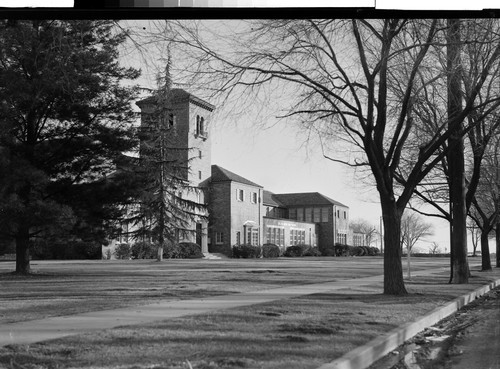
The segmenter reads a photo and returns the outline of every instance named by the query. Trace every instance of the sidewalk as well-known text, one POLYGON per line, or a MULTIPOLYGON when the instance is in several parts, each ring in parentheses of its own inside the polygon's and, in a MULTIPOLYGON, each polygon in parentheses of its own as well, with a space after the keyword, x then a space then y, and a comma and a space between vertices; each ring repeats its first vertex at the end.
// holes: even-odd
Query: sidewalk
MULTIPOLYGON (((207 313, 214 311, 258 304, 318 293, 354 287, 364 286, 382 282, 383 276, 379 275, 370 277, 306 285, 297 285, 258 291, 188 300, 168 301, 142 306, 92 312, 74 315, 57 317, 0 325, 0 345, 26 344, 73 335, 107 329, 119 326, 141 324, 178 317, 207 313)), ((417 272, 416 275, 429 275, 441 272, 445 268, 434 268, 417 272)))

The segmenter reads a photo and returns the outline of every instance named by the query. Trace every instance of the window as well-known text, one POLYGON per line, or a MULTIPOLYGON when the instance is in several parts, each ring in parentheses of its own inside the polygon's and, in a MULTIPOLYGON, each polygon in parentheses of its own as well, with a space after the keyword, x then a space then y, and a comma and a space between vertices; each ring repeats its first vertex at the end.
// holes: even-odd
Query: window
POLYGON ((337 210, 337 218, 340 218, 340 210, 337 210))
POLYGON ((236 190, 237 192, 237 200, 240 201, 244 201, 244 191, 242 189, 238 189, 236 190))
POLYGON ((323 207, 322 209, 321 207, 321 222, 328 222, 328 209, 327 207, 323 207))
POLYGON ((259 243, 259 232, 258 228, 248 227, 246 229, 246 238, 245 243, 247 243, 251 245, 258 245, 259 243))
POLYGON ((272 228, 268 227, 266 233, 266 241, 267 243, 271 243, 272 232, 272 228))
POLYGON ((202 178, 202 172, 200 171, 198 171, 200 181, 202 178))
POLYGON ((343 212, 344 219, 346 219, 346 211, 343 212))
POLYGON ((251 202, 255 204, 256 202, 257 204, 257 194, 256 192, 252 192, 251 195, 251 202))
POLYGON ((174 127, 176 122, 176 116, 174 114, 170 113, 168 117, 168 127, 169 129, 174 127))
POLYGON ((295 219, 293 220, 297 219, 297 209, 293 208, 292 208, 290 209, 289 210, 289 218, 291 219, 295 219))
POLYGON ((305 221, 308 222, 312 222, 312 215, 313 209, 311 208, 305 208, 305 221))
POLYGON ((236 244, 239 245, 240 245, 241 241, 241 232, 237 231, 236 234, 236 244))
POLYGON ((322 222, 321 221, 321 208, 314 208, 313 212, 314 212, 313 218, 313 222, 316 223, 322 222))
POLYGON ((302 221, 304 220, 304 209, 302 208, 297 208, 297 220, 302 221))
POLYGON ((206 130, 204 118, 197 115, 196 118, 196 134, 194 135, 204 138, 206 138, 206 130))
POLYGON ((252 228, 252 245, 258 245, 259 243, 259 234, 258 229, 254 229, 252 228))
POLYGON ((198 150, 198 155, 199 159, 202 159, 202 151, 200 150, 198 150))
POLYGON ((221 232, 215 232, 215 243, 218 244, 222 244, 224 241, 223 233, 221 232))

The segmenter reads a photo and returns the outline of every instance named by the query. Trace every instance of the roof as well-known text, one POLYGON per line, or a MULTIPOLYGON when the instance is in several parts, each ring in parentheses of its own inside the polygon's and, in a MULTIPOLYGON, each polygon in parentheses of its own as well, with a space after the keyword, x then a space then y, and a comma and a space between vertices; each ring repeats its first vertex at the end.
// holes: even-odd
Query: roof
MULTIPOLYGON (((171 89, 172 97, 172 102, 178 103, 183 102, 189 101, 210 111, 213 111, 215 108, 215 106, 197 97, 182 89, 171 89)), ((155 102, 155 96, 151 96, 136 102, 139 107, 146 104, 155 102)))
POLYGON ((262 186, 255 183, 232 172, 217 165, 211 165, 211 182, 222 182, 231 181, 249 185, 262 188, 262 186))
POLYGON ((285 205, 280 202, 276 199, 275 194, 269 191, 265 190, 263 190, 263 204, 265 205, 269 205, 275 207, 285 207, 285 205))
POLYGON ((273 199, 281 203, 285 206, 292 206, 315 205, 333 205, 340 206, 348 208, 349 207, 339 202, 317 192, 310 192, 308 193, 299 193, 277 194, 273 194, 273 199))

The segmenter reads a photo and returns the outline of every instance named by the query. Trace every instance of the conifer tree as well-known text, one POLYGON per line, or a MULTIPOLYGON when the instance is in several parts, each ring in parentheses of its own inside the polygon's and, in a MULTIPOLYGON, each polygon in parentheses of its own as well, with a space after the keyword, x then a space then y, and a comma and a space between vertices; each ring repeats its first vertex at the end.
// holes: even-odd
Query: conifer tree
POLYGON ((73 220, 75 203, 71 198, 82 198, 82 193, 74 190, 100 182, 115 169, 115 161, 123 151, 129 150, 135 145, 131 123, 135 116, 130 104, 136 97, 136 88, 124 86, 123 81, 137 78, 140 71, 118 65, 118 47, 126 40, 126 32, 116 30, 114 21, 105 20, 20 20, 16 21, 0 21, 0 149, 5 155, 0 167, 0 234, 16 242, 16 273, 30 273, 30 244, 34 237, 45 235, 73 220))
POLYGON ((149 106, 153 109, 143 114, 141 125, 139 157, 137 171, 140 178, 141 188, 137 203, 128 221, 133 224, 135 237, 152 241, 158 246, 157 260, 162 261, 164 249, 168 245, 175 245, 181 236, 195 231, 192 226, 193 222, 201 218, 205 218, 205 205, 190 195, 202 190, 189 183, 187 175, 189 171, 189 156, 190 148, 184 145, 178 132, 176 114, 172 107, 172 102, 174 95, 172 88, 172 79, 170 73, 171 59, 169 54, 163 76, 159 75, 157 79, 157 88, 151 97, 147 99, 149 106))

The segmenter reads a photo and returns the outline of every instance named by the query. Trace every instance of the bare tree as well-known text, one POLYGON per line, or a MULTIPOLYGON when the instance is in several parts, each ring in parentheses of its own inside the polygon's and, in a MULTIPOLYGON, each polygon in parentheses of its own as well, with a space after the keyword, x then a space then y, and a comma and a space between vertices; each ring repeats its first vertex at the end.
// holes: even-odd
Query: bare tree
POLYGON ((420 240, 426 237, 434 234, 433 225, 424 221, 424 218, 417 213, 412 212, 403 214, 401 224, 401 246, 406 245, 407 249, 411 252, 416 243, 420 240))
POLYGON ((432 242, 431 246, 429 248, 429 252, 434 255, 440 253, 440 247, 438 243, 436 242, 432 242))
POLYGON ((491 263, 489 245, 489 237, 498 221, 500 213, 500 139, 497 135, 488 147, 484 159, 484 164, 481 169, 481 177, 478 186, 478 190, 472 200, 473 205, 470 212, 470 216, 481 231, 481 246, 482 270, 491 270, 491 263))
POLYGON ((479 229, 472 218, 469 217, 467 224, 468 229, 471 236, 473 251, 473 252, 472 256, 476 257, 477 247, 479 246, 480 242, 480 234, 479 229))
POLYGON ((450 283, 465 283, 469 275, 467 257, 466 228, 466 215, 469 210, 481 176, 481 165, 485 151, 491 139, 498 131, 500 121, 497 115, 499 90, 498 88, 499 64, 498 58, 492 59, 495 49, 492 42, 498 35, 498 23, 494 20, 463 20, 461 26, 459 20, 450 20, 449 45, 447 55, 437 55, 438 62, 446 66, 448 82, 444 87, 436 83, 426 89, 425 98, 414 105, 419 124, 423 135, 430 135, 446 121, 451 121, 453 116, 460 113, 471 96, 471 86, 477 86, 477 79, 486 78, 477 96, 478 107, 468 115, 461 128, 452 138, 443 144, 442 151, 449 151, 442 161, 419 186, 415 192, 418 196, 437 210, 436 214, 427 214, 441 217, 450 221, 451 266, 450 283), (487 61, 492 61, 491 72, 484 76, 477 65, 483 65, 487 61), (464 159, 464 150, 472 160, 467 164, 464 159), (465 132, 468 139, 465 143, 460 132, 465 132))
POLYGON ((406 294, 402 273, 400 238, 401 217, 418 184, 447 153, 442 151, 443 143, 459 130, 464 118, 476 108, 475 99, 500 51, 498 44, 489 60, 481 66, 481 77, 472 86, 463 109, 429 138, 420 149, 409 145, 409 139, 415 129, 415 118, 412 113, 412 107, 425 91, 425 87, 446 75, 442 69, 433 67, 435 61, 425 62, 431 47, 439 48, 446 43, 446 24, 437 20, 410 20, 402 19, 368 20, 356 19, 351 20, 268 20, 240 22, 231 37, 214 39, 213 31, 205 29, 200 21, 189 26, 184 22, 177 22, 175 35, 168 34, 162 35, 178 45, 183 58, 194 60, 189 66, 194 67, 193 79, 187 80, 197 86, 201 84, 225 96, 249 96, 260 97, 267 92, 269 99, 276 97, 285 113, 282 117, 289 120, 298 119, 308 128, 319 134, 324 147, 334 143, 340 148, 349 147, 354 149, 350 157, 325 153, 326 158, 356 167, 368 168, 373 176, 380 198, 384 224, 384 294, 406 294), (404 151, 409 152, 407 162, 412 162, 404 173, 398 171, 404 151), (398 94, 388 87, 396 81, 398 85, 398 94), (285 91, 290 100, 285 103, 281 97, 285 91), (424 67, 427 74, 418 74, 424 67))
POLYGON ((350 221, 349 224, 350 229, 355 233, 361 233, 365 235, 365 238, 367 246, 370 246, 377 232, 377 230, 375 226, 366 220, 364 219, 358 218, 360 219, 355 219, 350 221))

